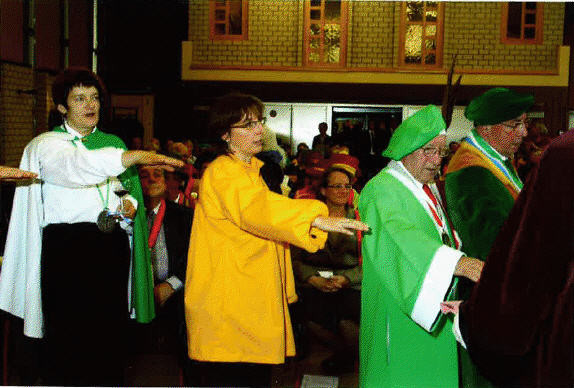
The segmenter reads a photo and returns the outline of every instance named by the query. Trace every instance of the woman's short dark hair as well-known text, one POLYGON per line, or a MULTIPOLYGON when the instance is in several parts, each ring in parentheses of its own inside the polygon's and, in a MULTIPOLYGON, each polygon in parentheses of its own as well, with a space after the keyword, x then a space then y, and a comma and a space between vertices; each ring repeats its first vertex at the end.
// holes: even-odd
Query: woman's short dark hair
POLYGON ((209 120, 209 129, 211 133, 215 135, 218 139, 230 131, 230 127, 241 120, 245 116, 251 112, 256 114, 259 119, 263 116, 264 104, 256 97, 251 95, 236 93, 231 93, 218 98, 212 105, 210 109, 209 120))
POLYGON ((88 87, 92 86, 96 87, 100 96, 100 100, 103 100, 106 94, 106 90, 104 85, 100 78, 94 73, 88 69, 84 68, 69 68, 66 69, 56 77, 52 86, 52 98, 55 105, 58 106, 59 104, 63 105, 66 109, 68 108, 67 99, 71 90, 77 86, 81 86, 88 87))

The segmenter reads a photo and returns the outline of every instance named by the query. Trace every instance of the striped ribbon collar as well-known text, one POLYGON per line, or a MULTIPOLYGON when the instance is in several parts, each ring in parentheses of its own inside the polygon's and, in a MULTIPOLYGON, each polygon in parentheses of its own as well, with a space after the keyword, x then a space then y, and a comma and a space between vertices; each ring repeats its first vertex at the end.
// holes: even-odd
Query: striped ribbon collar
POLYGON ((503 156, 501 155, 494 149, 474 130, 464 140, 473 148, 487 157, 502 174, 507 177, 507 178, 514 187, 517 192, 521 191, 523 184, 520 179, 505 166, 503 156))

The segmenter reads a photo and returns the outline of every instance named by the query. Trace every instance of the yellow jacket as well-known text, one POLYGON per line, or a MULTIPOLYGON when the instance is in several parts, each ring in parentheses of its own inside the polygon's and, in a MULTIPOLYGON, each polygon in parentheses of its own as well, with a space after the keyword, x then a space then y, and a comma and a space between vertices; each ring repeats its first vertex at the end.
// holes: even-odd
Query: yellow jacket
POLYGON ((324 246, 328 234, 309 226, 317 216, 328 216, 327 205, 315 200, 293 200, 272 192, 266 186, 259 173, 262 162, 254 157, 249 165, 233 156, 221 156, 210 165, 202 177, 191 235, 185 290, 185 301, 189 354, 192 359, 203 361, 267 363, 283 363, 285 356, 295 355, 295 347, 287 304, 297 301, 288 243, 314 252, 324 246))

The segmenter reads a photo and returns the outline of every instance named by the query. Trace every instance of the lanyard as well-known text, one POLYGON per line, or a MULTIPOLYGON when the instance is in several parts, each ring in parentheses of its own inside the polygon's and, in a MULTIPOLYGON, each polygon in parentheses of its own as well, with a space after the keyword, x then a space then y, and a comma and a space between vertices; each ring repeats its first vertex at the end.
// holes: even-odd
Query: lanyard
POLYGON ((104 210, 108 210, 108 206, 110 189, 110 179, 108 178, 106 182, 107 190, 105 202, 103 196, 103 195, 99 187, 99 186, 96 185, 97 190, 101 200, 104 206, 104 210))
POLYGON ((148 246, 151 250, 155 244, 157 240, 163 221, 165 215, 166 207, 165 199, 161 199, 160 206, 156 215, 154 219, 148 241, 148 246))
MULTIPOLYGON (((98 190, 98 193, 102 202, 104 206, 103 205, 104 210, 109 210, 108 207, 109 200, 110 186, 110 180, 108 177, 106 182, 107 190, 105 202, 103 196, 103 195, 98 185, 96 185, 96 189, 98 190)), ((70 140, 73 145, 77 148, 77 144, 75 142, 76 140, 83 141, 81 138, 75 137, 74 139, 70 140)))

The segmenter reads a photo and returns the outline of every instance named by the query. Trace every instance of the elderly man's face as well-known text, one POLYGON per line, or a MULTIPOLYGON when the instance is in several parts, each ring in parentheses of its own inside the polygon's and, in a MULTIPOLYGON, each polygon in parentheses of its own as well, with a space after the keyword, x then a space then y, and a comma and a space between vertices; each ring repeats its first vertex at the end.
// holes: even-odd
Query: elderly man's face
POLYGON ((527 129, 526 112, 517 118, 493 125, 483 133, 480 133, 490 145, 501 154, 509 158, 513 158, 515 153, 517 152, 524 138, 528 135, 527 129))
POLYGON ((448 152, 446 145, 446 135, 439 135, 419 149, 404 157, 401 160, 404 166, 415 179, 421 183, 432 183, 440 168, 441 162, 443 158, 448 152))

